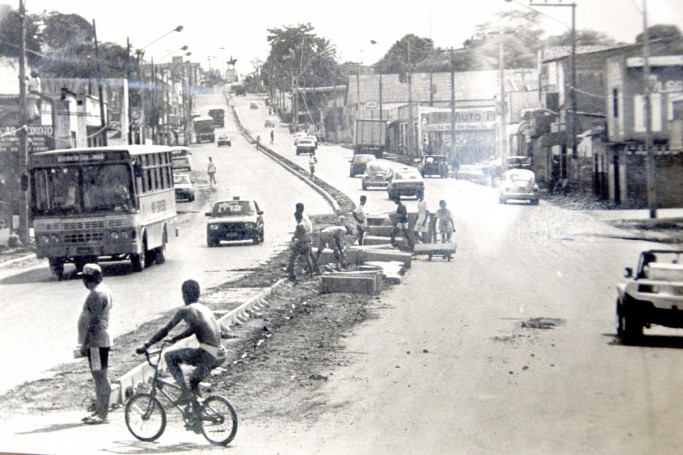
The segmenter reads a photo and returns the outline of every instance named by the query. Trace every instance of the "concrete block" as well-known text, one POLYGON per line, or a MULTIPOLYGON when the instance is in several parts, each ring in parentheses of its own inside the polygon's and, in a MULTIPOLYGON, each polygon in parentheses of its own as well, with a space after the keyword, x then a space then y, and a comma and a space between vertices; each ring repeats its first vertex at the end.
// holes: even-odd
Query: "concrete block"
POLYGON ((394 261, 401 262, 406 268, 410 268, 411 264, 411 254, 395 251, 387 251, 381 250, 377 251, 373 250, 369 250, 364 252, 365 260, 362 262, 381 261, 394 261))
POLYGON ((393 226, 388 225, 384 226, 369 226, 367 232, 367 236, 371 236, 390 237, 393 230, 393 226))
POLYGON ((371 250, 383 249, 387 250, 391 250, 395 247, 392 247, 390 243, 383 243, 381 244, 373 245, 369 245, 365 244, 361 246, 356 245, 350 246, 348 247, 347 251, 351 250, 352 249, 360 251, 371 250))
POLYGON ((390 239, 389 237, 381 236, 366 236, 365 239, 365 244, 368 245, 373 245, 390 244, 390 239))
POLYGON ((326 274, 322 276, 322 293, 329 293, 345 292, 354 293, 359 293, 371 295, 375 295, 381 291, 381 275, 377 273, 373 274, 376 276, 362 275, 356 276, 333 273, 334 274, 326 274))
POLYGON ((369 227, 372 226, 380 226, 384 224, 388 224, 389 217, 389 213, 383 213, 385 214, 380 214, 366 215, 367 222, 369 227))

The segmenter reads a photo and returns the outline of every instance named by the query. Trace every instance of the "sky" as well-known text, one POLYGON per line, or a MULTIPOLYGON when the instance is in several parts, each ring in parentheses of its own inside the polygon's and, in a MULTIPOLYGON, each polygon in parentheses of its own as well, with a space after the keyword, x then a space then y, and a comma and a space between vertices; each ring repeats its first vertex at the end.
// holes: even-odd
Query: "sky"
MULTIPOLYGON (((352 0, 339 1, 313 0, 93 0, 24 0, 28 13, 39 13, 45 10, 77 14, 89 21, 95 20, 99 40, 113 42, 125 46, 127 38, 135 50, 164 37, 145 48, 145 58, 160 62, 170 61, 173 55, 182 55, 181 47, 188 46, 189 60, 200 63, 204 68, 223 69, 230 56, 237 59, 237 69, 240 74, 252 72, 254 59, 265 61, 269 53, 268 29, 311 23, 316 34, 329 40, 336 47, 340 62, 351 61, 368 65, 377 62, 392 44, 408 33, 432 39, 437 47, 461 48, 463 42, 472 36, 477 25, 496 21, 496 12, 529 9, 530 0, 352 0), (183 26, 183 31, 169 33, 179 25, 183 26)), ((648 24, 674 24, 683 30, 683 0, 574 0, 576 4, 576 28, 601 31, 621 42, 632 42, 643 29, 643 3, 647 2, 648 24)), ((544 15, 543 25, 548 35, 557 35, 569 30, 571 25, 571 7, 533 6, 544 15)), ((534 4, 559 3, 569 4, 572 0, 531 0, 534 4)), ((20 0, 0 0, 17 9, 20 0)))

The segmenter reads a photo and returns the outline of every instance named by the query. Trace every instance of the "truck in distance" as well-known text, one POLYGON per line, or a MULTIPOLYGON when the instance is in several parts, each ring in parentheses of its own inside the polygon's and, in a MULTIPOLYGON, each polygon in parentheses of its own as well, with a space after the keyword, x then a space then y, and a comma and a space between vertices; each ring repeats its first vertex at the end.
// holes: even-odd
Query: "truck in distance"
POLYGON ((214 121, 213 117, 206 115, 208 116, 200 116, 193 119, 196 139, 196 142, 199 143, 206 141, 211 142, 215 142, 214 121))
POLYGON ((213 118, 215 127, 224 127, 224 117, 225 113, 224 109, 211 109, 208 111, 208 115, 213 118))
POLYGON ((386 120, 372 119, 357 119, 355 124, 354 135, 354 154, 373 154, 380 160, 383 156, 386 146, 386 132, 387 124, 386 120))

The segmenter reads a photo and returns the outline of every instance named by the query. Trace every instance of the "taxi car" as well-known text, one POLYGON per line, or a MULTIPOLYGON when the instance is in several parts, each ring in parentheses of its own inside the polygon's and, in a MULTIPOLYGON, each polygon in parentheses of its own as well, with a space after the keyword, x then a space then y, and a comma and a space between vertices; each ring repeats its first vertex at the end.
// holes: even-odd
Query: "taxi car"
POLYGON ((258 109, 258 104, 255 102, 251 102, 250 105, 250 109, 254 110, 258 109))
POLYGON ((262 243, 264 239, 264 229, 263 212, 259 207, 256 201, 235 197, 231 200, 223 200, 215 203, 211 211, 205 214, 209 219, 207 223, 207 247, 219 246, 221 241, 241 241, 250 240, 255 244, 262 243))
POLYGON ((183 170, 188 172, 192 170, 192 154, 188 147, 174 147, 172 151, 172 167, 174 171, 179 171, 183 170))
POLYGON ((539 201, 539 188, 535 181, 535 176, 534 172, 526 169, 509 169, 504 174, 502 180, 499 184, 499 204, 505 204, 510 200, 516 200, 527 201, 532 205, 538 205, 539 201))
POLYGON ((296 145, 296 155, 301 154, 299 153, 308 154, 312 153, 315 154, 316 146, 315 142, 308 138, 304 138, 299 140, 296 145))
POLYGON ((415 168, 409 167, 404 167, 393 171, 390 178, 387 186, 387 190, 390 201, 403 196, 414 196, 416 197, 419 191, 424 191, 424 181, 419 172, 415 168))
POLYGON ((229 135, 227 134, 223 134, 218 137, 217 143, 218 147, 225 145, 229 147, 231 146, 231 139, 229 135))
POLYGON ((392 168, 392 163, 385 160, 373 160, 367 163, 365 171, 361 178, 362 178, 362 189, 366 190, 370 187, 387 187, 393 173, 392 168))
POLYGON ((441 178, 447 178, 449 174, 450 168, 446 155, 428 155, 423 157, 422 161, 418 165, 418 169, 422 177, 438 175, 441 178))
POLYGON ((174 172, 173 177, 175 193, 175 197, 176 201, 187 201, 191 202, 195 200, 195 193, 194 184, 191 178, 189 173, 181 172, 174 172))
POLYGON ((350 165, 349 176, 354 177, 365 172, 366 166, 368 162, 375 160, 375 156, 371 154, 355 154, 351 160, 349 160, 350 165))
POLYGON ((268 128, 270 127, 274 127, 275 125, 275 119, 271 117, 268 118, 267 117, 264 123, 264 127, 268 128))
POLYGON ((294 145, 297 145, 298 141, 307 137, 307 133, 303 132, 296 132, 294 136, 294 145))
POLYGON ((629 281, 617 285, 617 299, 616 303, 617 325, 617 335, 623 344, 635 344, 643 335, 643 328, 654 324, 672 328, 683 328, 683 269, 683 265, 680 261, 683 254, 683 250, 647 250, 641 252, 635 275, 632 267, 626 267, 624 275, 629 281))

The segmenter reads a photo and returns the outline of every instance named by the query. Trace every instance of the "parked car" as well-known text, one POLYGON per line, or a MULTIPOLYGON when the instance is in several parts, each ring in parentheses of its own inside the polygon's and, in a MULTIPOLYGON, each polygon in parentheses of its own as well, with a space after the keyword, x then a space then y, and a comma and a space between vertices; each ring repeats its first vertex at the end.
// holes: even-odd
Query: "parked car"
POLYGON ((355 177, 356 175, 363 174, 365 171, 367 163, 376 159, 374 155, 368 154, 355 154, 351 160, 349 160, 350 164, 350 171, 349 173, 350 177, 355 177))
POLYGON ((424 191, 424 181, 421 175, 415 168, 409 167, 404 167, 393 171, 388 183, 387 190, 389 199, 395 199, 404 196, 417 196, 417 194, 420 190, 424 191))
POLYGON ((323 131, 316 131, 316 132, 312 134, 316 137, 318 143, 325 143, 326 141, 326 133, 323 131))
POLYGON ((298 141, 307 137, 307 134, 304 132, 296 132, 294 136, 294 145, 297 145, 298 141))
POLYGON ((505 204, 510 200, 516 200, 527 201, 532 205, 537 205, 539 202, 539 188, 535 181, 535 175, 533 171, 522 169, 510 169, 504 173, 502 180, 499 184, 499 203, 505 204))
POLYGON ((172 167, 174 171, 188 171, 188 172, 192 170, 192 164, 191 151, 186 147, 175 147, 172 151, 172 167))
POLYGON ((446 155, 428 155, 423 157, 422 161, 418 165, 418 169, 422 177, 437 175, 442 178, 447 178, 449 174, 450 168, 446 155))
POLYGON ((296 149, 296 155, 301 154, 299 153, 308 154, 312 153, 315 154, 316 146, 313 140, 307 139, 301 139, 297 142, 296 149))
POLYGON ((251 102, 250 105, 250 109, 254 110, 258 109, 258 104, 254 102, 251 102))
POLYGON ((263 213, 256 201, 235 197, 231 200, 224 200, 215 203, 211 211, 205 214, 209 219, 207 226, 207 246, 212 247, 219 246, 221 241, 236 241, 251 240, 255 244, 264 242, 264 226, 263 213))
POLYGON ((648 250, 641 252, 635 275, 632 267, 626 267, 624 275, 629 281, 617 285, 617 299, 616 303, 617 325, 617 334, 623 344, 634 344, 643 336, 643 328, 655 324, 672 328, 683 328, 683 269, 682 258, 683 250, 648 250))
POLYGON ((373 160, 367 163, 365 172, 362 176, 362 189, 366 190, 370 187, 387 187, 393 173, 392 168, 392 163, 385 160, 373 160))
POLYGON ((225 145, 229 147, 231 146, 231 137, 227 134, 224 134, 220 135, 217 141, 217 144, 219 147, 225 145))
POLYGON ((195 200, 195 193, 194 184, 189 173, 183 172, 174 172, 173 177, 175 192, 175 197, 176 201, 187 201, 191 202, 195 200))
POLYGON ((264 127, 268 128, 270 127, 274 127, 275 125, 275 119, 271 117, 270 117, 266 119, 264 123, 264 127))

